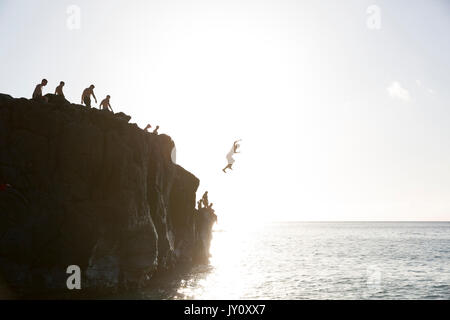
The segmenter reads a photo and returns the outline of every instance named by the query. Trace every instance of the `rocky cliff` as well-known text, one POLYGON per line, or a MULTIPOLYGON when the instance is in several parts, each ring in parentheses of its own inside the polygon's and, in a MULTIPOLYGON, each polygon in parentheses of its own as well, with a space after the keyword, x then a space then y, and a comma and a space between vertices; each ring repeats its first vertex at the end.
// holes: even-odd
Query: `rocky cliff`
POLYGON ((208 259, 211 229, 216 217, 211 211, 195 209, 195 201, 199 180, 192 174, 171 161, 171 154, 174 144, 169 136, 147 133, 129 122, 130 118, 123 114, 114 114, 69 103, 60 97, 48 95, 49 102, 44 103, 23 99, 14 99, 7 95, 0 95, 0 217, 0 282, 15 294, 30 294, 42 296, 66 290, 67 267, 73 265, 80 266, 82 290, 106 291, 128 289, 148 285, 156 275, 182 264, 202 263, 208 259))

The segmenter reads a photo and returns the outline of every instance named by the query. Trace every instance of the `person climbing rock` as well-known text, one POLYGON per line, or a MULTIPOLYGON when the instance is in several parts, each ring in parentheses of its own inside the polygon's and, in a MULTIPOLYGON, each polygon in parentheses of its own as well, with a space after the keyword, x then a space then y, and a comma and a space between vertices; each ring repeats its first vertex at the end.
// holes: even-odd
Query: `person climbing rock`
MULTIPOLYGON (((213 203, 212 203, 208 206, 208 210, 212 213, 213 213, 214 215, 215 211, 213 208, 213 203)), ((217 217, 215 218, 216 220, 217 222, 217 217)))
POLYGON ((87 107, 91 108, 91 101, 90 97, 91 95, 94 97, 95 101, 96 104, 97 102, 97 100, 93 90, 94 90, 95 86, 93 85, 92 85, 88 88, 84 89, 83 93, 82 94, 81 101, 82 105, 84 103, 87 107))
POLYGON ((154 134, 158 135, 159 134, 158 131, 160 127, 158 126, 156 126, 155 130, 153 131, 153 135, 154 134))
POLYGON ((237 150, 240 146, 238 143, 238 142, 243 140, 239 139, 233 143, 233 146, 226 156, 227 161, 228 163, 226 167, 221 170, 225 173, 226 173, 226 169, 234 170, 231 168, 235 161, 233 157, 234 154, 241 153, 237 150))
POLYGON ((144 128, 144 131, 148 132, 149 129, 153 127, 149 124, 144 128))
POLYGON ((36 86, 32 96, 32 99, 36 101, 43 101, 47 102, 47 98, 43 96, 42 89, 43 87, 47 85, 48 82, 47 79, 42 79, 41 83, 37 85, 36 86))
POLYGON ((197 201, 197 205, 199 210, 202 209, 202 200, 198 200, 200 201, 197 201))
POLYGON ((63 91, 63 88, 65 84, 62 80, 59 85, 56 87, 55 91, 55 95, 59 96, 63 96, 61 97, 65 98, 63 91))
POLYGON ((102 110, 109 111, 113 112, 113 110, 110 104, 110 95, 107 95, 105 99, 102 100, 99 106, 100 109, 102 110))

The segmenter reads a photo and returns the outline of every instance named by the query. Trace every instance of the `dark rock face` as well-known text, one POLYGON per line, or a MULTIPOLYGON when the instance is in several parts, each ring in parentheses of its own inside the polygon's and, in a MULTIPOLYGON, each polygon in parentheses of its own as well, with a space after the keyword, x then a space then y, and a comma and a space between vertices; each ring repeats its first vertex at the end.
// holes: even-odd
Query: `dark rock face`
POLYGON ((101 291, 144 286, 159 272, 170 270, 180 264, 205 262, 208 258, 211 229, 217 216, 205 209, 195 210, 195 196, 199 181, 195 176, 172 162, 170 155, 175 143, 168 136, 150 134, 129 123, 130 117, 71 104, 61 97, 48 95, 49 103, 41 103, 25 99, 15 99, 6 95, 0 95, 0 183, 11 185, 0 193, 0 277, 13 292, 45 295, 66 289, 67 267, 75 264, 82 269, 82 289, 101 291))

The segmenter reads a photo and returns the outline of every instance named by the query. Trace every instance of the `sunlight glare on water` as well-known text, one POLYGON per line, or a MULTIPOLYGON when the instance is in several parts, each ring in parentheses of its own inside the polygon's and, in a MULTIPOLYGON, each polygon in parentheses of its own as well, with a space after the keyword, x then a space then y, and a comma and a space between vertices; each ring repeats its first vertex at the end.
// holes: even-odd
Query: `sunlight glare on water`
MULTIPOLYGON (((213 237, 210 250, 211 255, 210 262, 211 272, 208 272, 205 277, 180 286, 178 293, 183 296, 195 299, 234 299, 248 293, 249 288, 257 288, 257 284, 262 282, 258 271, 242 274, 242 270, 248 270, 249 265, 245 262, 249 260, 249 254, 256 249, 257 236, 265 226, 262 224, 251 226, 242 224, 234 227, 230 225, 216 225, 214 229, 213 237)), ((258 293, 254 291, 254 296, 257 297, 258 293)))
POLYGON ((450 299, 450 271, 448 267, 450 260, 450 223, 371 222, 313 223, 293 223, 266 223, 254 226, 246 223, 223 227, 218 224, 213 234, 210 264, 198 267, 184 277, 177 289, 175 299, 358 299, 450 299))

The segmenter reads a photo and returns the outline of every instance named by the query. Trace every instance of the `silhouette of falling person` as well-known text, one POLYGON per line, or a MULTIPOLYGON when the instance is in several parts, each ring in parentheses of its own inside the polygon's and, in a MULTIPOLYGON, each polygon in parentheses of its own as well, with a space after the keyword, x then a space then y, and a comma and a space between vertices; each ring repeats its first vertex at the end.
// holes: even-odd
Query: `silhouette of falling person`
POLYGON ((153 134, 154 134, 158 135, 158 131, 160 127, 158 126, 157 125, 154 131, 153 130, 153 134))
POLYGON ((59 85, 56 87, 55 91, 55 95, 59 96, 63 96, 61 97, 65 98, 65 96, 63 92, 63 88, 65 84, 62 80, 59 85))
POLYGON ((238 140, 233 143, 233 146, 229 152, 227 153, 226 158, 228 163, 226 167, 221 170, 225 173, 226 173, 226 169, 234 170, 231 168, 235 161, 233 157, 234 154, 239 153, 238 148, 241 146, 237 143, 242 140, 238 140))
POLYGON ((36 86, 32 96, 32 99, 36 101, 47 101, 47 98, 42 96, 44 95, 42 93, 42 88, 47 85, 48 81, 46 79, 42 79, 41 83, 37 85, 36 86))
POLYGON ((93 90, 95 87, 96 86, 92 85, 88 88, 84 89, 83 93, 82 94, 81 101, 82 105, 84 103, 87 107, 91 108, 91 101, 90 97, 91 95, 94 97, 95 101, 96 104, 97 102, 97 100, 93 90))
POLYGON ((110 95, 107 95, 105 99, 102 100, 99 106, 100 109, 102 110, 109 111, 113 112, 113 110, 110 104, 110 95))
POLYGON ((149 129, 153 127, 149 124, 144 128, 145 129, 143 130, 148 132, 149 129))

